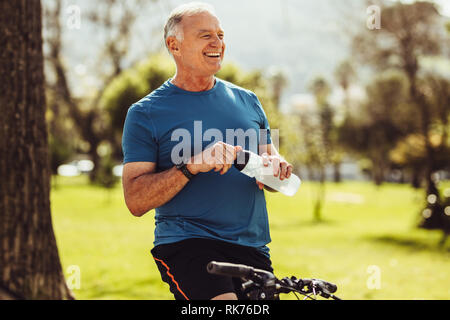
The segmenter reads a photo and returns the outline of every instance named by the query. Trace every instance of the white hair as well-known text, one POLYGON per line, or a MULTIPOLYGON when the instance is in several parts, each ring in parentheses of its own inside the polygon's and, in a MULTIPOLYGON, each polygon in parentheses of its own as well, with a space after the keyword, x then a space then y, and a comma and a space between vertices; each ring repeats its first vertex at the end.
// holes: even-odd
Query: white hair
POLYGON ((181 5, 175 8, 170 14, 164 28, 164 41, 167 48, 167 37, 176 37, 177 40, 182 41, 184 38, 183 30, 180 28, 180 24, 184 16, 192 16, 196 14, 207 12, 215 16, 215 10, 213 6, 209 4, 200 2, 192 2, 185 4, 181 5))

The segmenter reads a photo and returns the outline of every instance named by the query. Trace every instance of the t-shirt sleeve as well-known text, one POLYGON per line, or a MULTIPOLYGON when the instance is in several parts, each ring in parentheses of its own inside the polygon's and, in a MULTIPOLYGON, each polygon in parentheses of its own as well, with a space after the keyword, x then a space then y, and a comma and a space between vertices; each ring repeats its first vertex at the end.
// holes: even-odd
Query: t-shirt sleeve
POLYGON ((147 109, 140 105, 134 105, 128 110, 124 126, 122 141, 122 147, 124 159, 123 162, 124 164, 132 162, 152 162, 156 163, 158 158, 158 145, 154 130, 153 124, 149 114, 148 114, 147 109))
POLYGON ((270 144, 272 143, 271 134, 271 129, 265 112, 260 101, 259 100, 256 95, 252 92, 251 94, 254 100, 254 105, 257 112, 260 118, 260 138, 259 136, 260 145, 270 144))

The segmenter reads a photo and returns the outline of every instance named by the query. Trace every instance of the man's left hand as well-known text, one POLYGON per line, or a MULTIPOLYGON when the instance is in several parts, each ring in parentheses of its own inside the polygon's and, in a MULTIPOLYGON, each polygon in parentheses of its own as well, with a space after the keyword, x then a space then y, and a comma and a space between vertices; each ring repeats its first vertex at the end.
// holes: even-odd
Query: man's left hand
MULTIPOLYGON (((261 155, 263 159, 263 163, 265 167, 268 167, 271 162, 273 165, 273 173, 275 177, 279 177, 282 181, 286 179, 290 178, 291 175, 293 170, 293 166, 284 159, 278 155, 273 155, 273 156, 266 153, 265 153, 261 155)), ((264 186, 264 184, 258 181, 256 181, 257 184, 260 190, 263 190, 264 186)))

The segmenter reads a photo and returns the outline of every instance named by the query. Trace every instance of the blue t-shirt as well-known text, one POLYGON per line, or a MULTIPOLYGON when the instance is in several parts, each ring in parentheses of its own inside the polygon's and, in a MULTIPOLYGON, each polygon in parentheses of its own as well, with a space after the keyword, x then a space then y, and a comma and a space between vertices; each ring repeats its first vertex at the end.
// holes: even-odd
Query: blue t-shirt
MULTIPOLYGON (((254 93, 217 78, 215 85, 210 91, 192 92, 183 90, 175 86, 168 80, 161 87, 130 107, 125 122, 122 143, 124 158, 124 164, 132 162, 153 162, 157 164, 157 172, 168 170, 176 164, 175 158, 189 158, 197 154, 216 142, 221 141, 256 152, 259 143, 270 144, 270 129, 266 116, 258 99, 254 93), (260 135, 265 131, 268 135, 260 135)), ((233 167, 223 176, 213 171, 196 175, 176 196, 164 205, 156 209, 155 246, 162 244, 172 243, 191 238, 201 238, 216 239, 245 246, 256 247, 269 256, 269 250, 266 245, 271 241, 264 192, 258 188, 254 179, 249 178, 233 167)))

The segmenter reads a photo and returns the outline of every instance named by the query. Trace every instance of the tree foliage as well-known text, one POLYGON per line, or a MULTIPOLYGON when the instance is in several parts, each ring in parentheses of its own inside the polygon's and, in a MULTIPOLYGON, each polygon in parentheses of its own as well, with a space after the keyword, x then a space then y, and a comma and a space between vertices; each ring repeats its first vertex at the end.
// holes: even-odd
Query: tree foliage
POLYGON ((174 75, 175 69, 174 65, 166 55, 157 54, 153 55, 129 69, 125 70, 112 80, 110 84, 106 87, 100 100, 100 107, 106 112, 108 119, 108 125, 110 134, 108 139, 111 144, 113 151, 113 157, 118 161, 122 161, 121 141, 124 122, 129 107, 163 84, 169 78, 174 75))
POLYGON ((369 169, 376 184, 380 184, 386 179, 385 175, 390 167, 389 151, 393 149, 398 141, 411 131, 410 126, 412 117, 411 108, 407 103, 408 96, 407 91, 407 81, 403 75, 398 73, 387 72, 376 77, 374 81, 366 87, 367 97, 366 101, 362 103, 357 114, 348 115, 340 129, 340 135, 341 143, 349 150, 361 156, 369 158, 371 164, 369 169))
MULTIPOLYGON (((367 138, 358 146, 364 151, 362 143, 367 146, 367 152, 377 145, 378 152, 372 153, 380 159, 378 165, 382 168, 389 155, 394 163, 407 168, 413 172, 414 185, 420 185, 421 180, 425 182, 427 200, 431 196, 436 197, 438 202, 442 201, 439 194, 435 172, 444 169, 448 169, 449 158, 448 123, 449 118, 448 81, 438 75, 428 73, 421 63, 424 57, 441 55, 448 50, 448 36, 444 19, 440 16, 436 7, 432 2, 419 1, 409 4, 398 2, 388 6, 380 1, 383 11, 381 30, 362 32, 353 39, 353 52, 360 61, 370 65, 377 71, 385 72, 391 70, 398 70, 406 80, 406 89, 403 84, 401 92, 406 92, 406 101, 398 104, 398 91, 392 87, 393 83, 381 86, 379 81, 372 90, 368 87, 369 102, 363 106, 367 115, 367 107, 378 107, 379 112, 371 113, 372 124, 379 124, 379 129, 357 124, 348 119, 345 129, 349 139, 353 129, 353 136, 358 132, 365 133, 359 136, 367 138), (392 114, 392 109, 382 109, 383 106, 391 106, 397 104, 396 114, 392 114)), ((422 217, 427 221, 442 221, 431 217, 435 214, 441 215, 445 213, 441 210, 422 217)), ((440 227, 446 230, 442 223, 440 227)))
POLYGON ((50 133, 52 137, 52 148, 55 167, 63 160, 61 154, 71 150, 71 155, 77 151, 87 154, 94 163, 94 168, 90 174, 90 181, 95 183, 102 161, 98 151, 105 142, 109 141, 112 134, 105 120, 103 111, 100 107, 100 100, 106 87, 120 74, 125 67, 125 62, 129 57, 133 27, 138 15, 146 6, 152 3, 141 0, 132 0, 124 2, 117 0, 104 0, 87 10, 83 16, 87 18, 82 24, 100 30, 104 38, 98 45, 98 56, 91 59, 100 62, 94 65, 97 85, 88 87, 88 92, 80 96, 76 95, 74 82, 78 84, 83 80, 77 79, 73 82, 73 69, 67 62, 67 51, 63 20, 65 13, 62 0, 47 0, 45 8, 45 41, 47 68, 47 95, 52 97, 54 102, 50 108, 50 113, 53 123, 50 127, 50 133), (78 139, 73 149, 64 150, 61 145, 71 146, 70 139, 78 139), (70 124, 60 122, 67 118, 70 119, 70 124))

